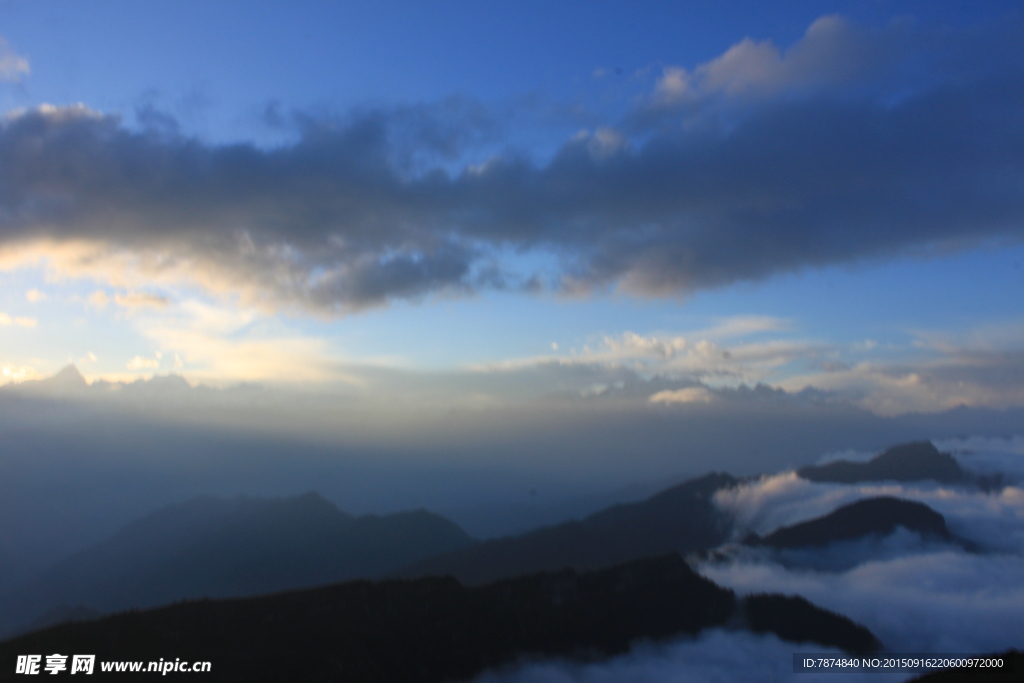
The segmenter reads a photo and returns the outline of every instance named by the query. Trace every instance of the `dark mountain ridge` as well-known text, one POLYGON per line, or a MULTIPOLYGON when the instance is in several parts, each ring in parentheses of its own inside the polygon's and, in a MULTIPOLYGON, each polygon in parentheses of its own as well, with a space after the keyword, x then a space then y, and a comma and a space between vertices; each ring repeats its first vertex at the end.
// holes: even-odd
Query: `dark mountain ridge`
POLYGON ((60 606, 84 606, 104 613, 131 608, 149 607, 187 598, 244 596, 325 584, 356 578, 379 577, 419 559, 467 545, 473 541, 452 521, 422 510, 382 516, 352 517, 313 492, 293 498, 264 500, 239 497, 232 500, 203 497, 162 509, 129 525, 109 539, 59 563, 38 578, 0 597, 0 609, 8 632, 60 606))
POLYGON ((940 452, 929 440, 900 444, 889 448, 867 462, 854 462, 842 460, 818 466, 809 466, 799 469, 797 473, 800 477, 816 482, 844 483, 848 484, 875 481, 898 481, 903 482, 933 480, 942 483, 965 483, 972 480, 950 454, 940 452))
POLYGON ((65 624, 0 643, 0 677, 11 675, 16 654, 40 652, 93 652, 99 661, 129 658, 153 662, 171 653, 185 661, 210 661, 217 681, 322 681, 420 683, 466 680, 488 669, 529 657, 605 658, 626 652, 638 638, 660 640, 723 626, 742 613, 761 632, 773 632, 786 639, 794 636, 851 652, 875 651, 880 644, 867 629, 798 598, 760 595, 740 604, 733 593, 696 574, 679 555, 668 555, 583 574, 568 570, 506 580, 475 588, 466 588, 450 577, 375 582, 359 581, 257 598, 182 603, 150 611, 119 614, 88 623, 65 624))
POLYGON ((762 538, 752 534, 743 541, 749 545, 764 545, 776 548, 796 548, 808 546, 820 546, 835 542, 855 539, 870 535, 887 536, 900 526, 928 538, 937 538, 948 541, 954 539, 946 527, 944 516, 922 503, 890 497, 876 497, 858 501, 841 507, 824 516, 790 526, 782 527, 762 538))
POLYGON ((541 528, 522 535, 482 542, 412 564, 395 575, 401 577, 438 576, 451 575, 468 585, 478 585, 505 578, 566 568, 581 570, 597 569, 636 559, 672 552, 685 553, 713 548, 725 541, 731 529, 731 521, 714 507, 712 497, 717 490, 737 484, 737 480, 727 474, 713 473, 678 484, 641 502, 613 506, 580 520, 541 528))

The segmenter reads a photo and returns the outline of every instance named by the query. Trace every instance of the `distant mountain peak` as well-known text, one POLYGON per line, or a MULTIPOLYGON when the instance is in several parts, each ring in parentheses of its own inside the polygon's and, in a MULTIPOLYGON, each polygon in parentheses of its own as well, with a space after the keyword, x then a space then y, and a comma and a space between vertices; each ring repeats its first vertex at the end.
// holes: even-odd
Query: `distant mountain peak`
POLYGON ((51 379, 63 385, 86 386, 88 383, 75 364, 72 363, 66 366, 50 378, 51 379))
POLYGON ((83 389, 89 387, 88 383, 77 367, 73 364, 69 364, 52 376, 33 382, 26 382, 21 386, 27 389, 31 389, 35 388, 47 390, 68 391, 73 391, 83 389))
POLYGON ((924 536, 950 541, 953 537, 948 530, 942 515, 923 503, 886 496, 880 496, 861 500, 840 507, 828 514, 811 520, 779 528, 762 539, 752 534, 743 541, 749 545, 766 545, 778 548, 794 548, 825 545, 833 542, 856 539, 873 534, 885 537, 900 526, 924 536))
POLYGON ((865 463, 840 460, 823 465, 803 467, 797 472, 800 477, 814 482, 855 483, 869 481, 908 481, 933 480, 942 483, 966 482, 968 478, 951 454, 941 452, 929 441, 917 441, 892 446, 865 463))

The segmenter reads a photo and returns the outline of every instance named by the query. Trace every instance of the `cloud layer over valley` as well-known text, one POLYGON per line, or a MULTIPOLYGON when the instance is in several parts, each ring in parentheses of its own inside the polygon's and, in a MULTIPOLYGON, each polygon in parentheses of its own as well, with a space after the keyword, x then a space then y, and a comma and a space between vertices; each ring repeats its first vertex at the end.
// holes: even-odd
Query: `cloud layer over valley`
POLYGON ((1019 646, 1019 635, 1024 629, 1024 505, 1019 476, 1024 450, 1019 438, 951 440, 941 442, 967 471, 1003 472, 1012 484, 988 493, 969 485, 940 485, 933 482, 844 485, 813 483, 788 473, 768 477, 716 494, 716 502, 736 518, 738 536, 750 530, 763 534, 779 527, 817 517, 851 501, 884 495, 923 502, 943 515, 953 535, 975 543, 978 549, 971 552, 956 544, 927 542, 904 530, 879 540, 839 544, 829 548, 777 554, 739 549, 729 562, 710 561, 702 565, 703 574, 742 593, 767 591, 801 595, 815 603, 847 615, 870 628, 894 652, 993 652, 1019 646))

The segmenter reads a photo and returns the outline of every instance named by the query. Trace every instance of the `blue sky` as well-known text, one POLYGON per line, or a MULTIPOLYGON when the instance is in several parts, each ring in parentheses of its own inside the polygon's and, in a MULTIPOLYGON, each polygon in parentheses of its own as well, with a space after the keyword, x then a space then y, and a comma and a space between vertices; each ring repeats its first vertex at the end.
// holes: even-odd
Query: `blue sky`
POLYGON ((520 400, 565 391, 607 391, 627 373, 646 383, 659 376, 672 387, 651 384, 645 400, 668 404, 709 401, 719 389, 763 383, 792 392, 815 387, 882 414, 970 405, 1004 407, 1024 403, 1019 377, 1024 367, 1024 183, 1021 126, 1024 17, 1014 3, 876 2, 753 3, 334 3, 0 3, 0 106, 5 112, 0 161, 9 188, 0 202, 0 357, 7 381, 40 378, 74 361, 88 378, 124 381, 170 372, 219 387, 242 381, 359 391, 366 398, 433 383, 448 399, 520 400), (510 389, 510 375, 527 372, 527 390, 510 389), (566 380, 564 369, 582 367, 587 377, 566 380))

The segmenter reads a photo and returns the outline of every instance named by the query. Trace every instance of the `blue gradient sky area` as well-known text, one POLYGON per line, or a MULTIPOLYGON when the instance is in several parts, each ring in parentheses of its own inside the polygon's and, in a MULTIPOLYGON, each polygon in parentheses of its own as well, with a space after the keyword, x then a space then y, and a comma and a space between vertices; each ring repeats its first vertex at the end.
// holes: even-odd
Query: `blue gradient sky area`
MULTIPOLYGON (((820 100, 836 107, 889 97, 894 108, 907 97, 967 81, 996 90, 988 109, 999 114, 999 80, 1024 65, 1024 50, 1004 38, 1024 26, 1017 2, 708 2, 424 3, 60 2, 0 2, 0 36, 28 68, 9 68, 0 89, 7 130, 34 112, 57 127, 55 109, 79 103, 125 133, 162 135, 171 149, 225 150, 235 145, 269 154, 309 142, 311 128, 343 127, 366 112, 386 111, 402 135, 401 117, 418 108, 439 109, 442 123, 477 117, 484 122, 450 152, 421 148, 423 131, 410 133, 408 148, 418 161, 398 174, 417 179, 437 167, 454 179, 489 159, 524 160, 541 170, 570 149, 573 136, 615 129, 638 150, 652 150, 661 135, 701 139, 689 125, 739 126, 753 113, 820 100), (900 67, 843 81, 825 65, 813 92, 793 91, 755 102, 743 94, 649 118, 673 68, 694 72, 745 40, 769 41, 785 55, 818 19, 833 15, 887 47, 863 62, 898 60, 900 67)), ((932 384, 927 398, 887 402, 884 383, 865 390, 864 377, 932 377, 918 369, 985 367, 1020 373, 1024 352, 1022 168, 1018 138, 1009 142, 1002 160, 978 171, 972 182, 989 185, 1008 208, 1003 224, 974 233, 908 228, 911 238, 850 255, 785 259, 765 271, 745 270, 689 285, 627 287, 640 270, 625 270, 573 292, 561 286, 431 286, 370 301, 326 309, 298 301, 254 307, 229 284, 211 284, 202 275, 221 272, 206 264, 175 280, 127 274, 128 265, 76 270, 61 262, 57 251, 96 239, 108 257, 203 243, 196 232, 160 242, 175 226, 107 236, 99 228, 56 230, 49 216, 23 218, 7 205, 0 224, 0 299, 0 359, 8 381, 43 377, 74 361, 88 378, 127 381, 173 370, 194 381, 225 385, 238 381, 309 384, 336 382, 338 368, 385 367, 407 372, 499 372, 499 368, 586 363, 714 385, 762 382, 795 391, 808 386, 849 394, 868 408, 935 410, 952 407, 932 384), (629 333, 646 340, 706 340, 726 349, 790 344, 791 351, 725 375, 653 360, 640 347, 618 348, 629 333), (321 374, 300 359, 334 369, 321 374)), ((508 236, 487 242, 488 254, 512 271, 557 281, 589 247, 586 240, 521 243, 508 226, 508 236)), ((979 405, 1019 405, 1024 392, 963 375, 976 386, 960 400, 979 405)), ((474 240, 454 224, 432 234, 464 246, 474 240)), ((408 246, 398 239, 370 255, 382 263, 408 246)), ((842 239, 883 232, 890 227, 864 224, 842 239)), ((1019 101, 1007 94, 1004 115, 1020 119, 1019 101)), ((25 158, 7 154, 0 161, 17 175, 25 158)), ((625 220, 616 230, 640 234, 648 227, 625 220)), ((736 254, 765 248, 737 237, 736 254)), ((115 187, 107 211, 121 211, 115 187)), ((288 225, 273 239, 288 243, 288 225)), ((545 223, 551 236, 564 228, 545 223)))

